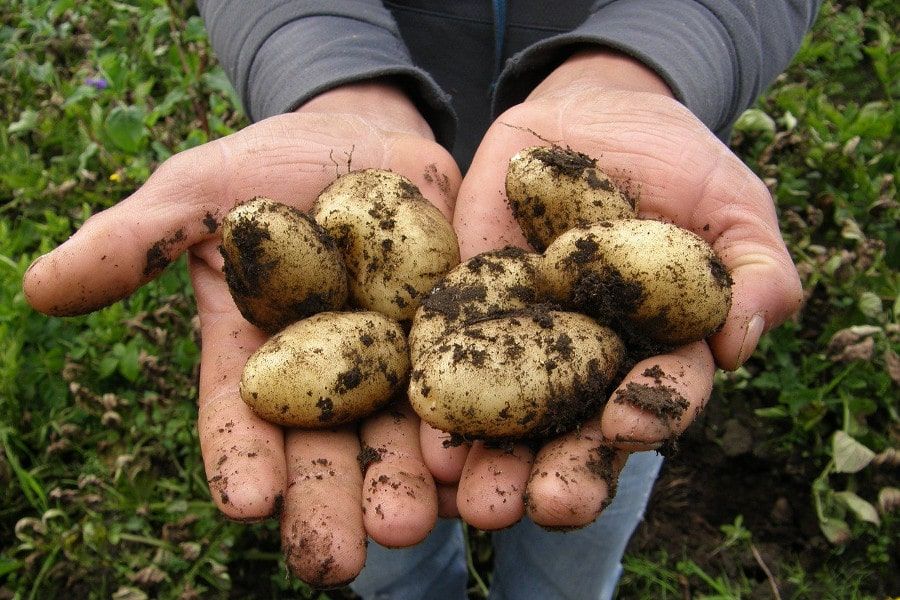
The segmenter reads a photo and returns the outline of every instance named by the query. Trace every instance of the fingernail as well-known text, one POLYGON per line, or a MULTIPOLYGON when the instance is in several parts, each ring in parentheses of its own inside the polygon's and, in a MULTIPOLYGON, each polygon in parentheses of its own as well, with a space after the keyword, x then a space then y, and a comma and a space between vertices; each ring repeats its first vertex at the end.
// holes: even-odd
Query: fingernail
POLYGON ((742 366, 754 351, 761 337, 765 327, 765 320, 761 314, 755 314, 750 318, 746 327, 744 335, 738 355, 737 367, 742 366))

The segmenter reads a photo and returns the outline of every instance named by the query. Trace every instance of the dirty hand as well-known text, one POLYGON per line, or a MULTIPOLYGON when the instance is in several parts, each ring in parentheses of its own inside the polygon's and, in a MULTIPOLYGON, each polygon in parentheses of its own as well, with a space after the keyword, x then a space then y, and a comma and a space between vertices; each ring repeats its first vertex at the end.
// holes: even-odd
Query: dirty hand
POLYGON ((715 366, 734 370, 750 356, 763 332, 783 321, 800 306, 801 290, 797 274, 781 237, 772 200, 764 184, 686 108, 674 100, 668 86, 649 69, 626 57, 602 49, 576 54, 544 80, 524 102, 499 117, 486 135, 461 186, 454 217, 463 259, 487 250, 509 245, 528 246, 506 203, 505 172, 509 159, 524 147, 553 143, 598 158, 598 165, 639 199, 639 217, 670 221, 703 237, 713 246, 733 277, 733 303, 723 329, 706 341, 692 343, 635 364, 600 413, 576 431, 549 441, 534 454, 525 444, 509 449, 493 449, 477 442, 470 447, 442 448, 446 435, 422 423, 422 446, 425 462, 443 487, 459 482, 456 494, 442 493, 442 514, 459 514, 471 525, 488 530, 509 526, 526 514, 538 524, 550 527, 582 526, 594 520, 611 497, 615 479, 630 451, 654 448, 684 431, 710 397, 715 366), (623 401, 629 394, 618 395, 630 385, 666 387, 672 410, 649 412, 623 401))
POLYGON ((115 302, 158 275, 166 265, 186 250, 201 324, 202 347, 198 421, 202 451, 212 496, 221 511, 231 519, 253 522, 280 513, 283 544, 291 570, 301 579, 318 586, 336 586, 354 578, 364 564, 366 535, 387 546, 406 546, 419 542, 433 526, 438 508, 433 480, 423 464, 418 443, 418 420, 406 406, 372 417, 358 431, 356 426, 320 431, 284 430, 255 416, 240 399, 238 385, 246 358, 266 340, 264 334, 244 320, 231 298, 222 273, 218 228, 222 217, 235 204, 261 194, 308 211, 319 192, 341 172, 368 167, 390 169, 409 177, 449 220, 461 177, 451 156, 433 141, 432 132, 408 99, 395 88, 378 82, 345 86, 320 95, 294 113, 270 118, 228 137, 182 153, 163 163, 140 189, 114 207, 92 217, 66 243, 36 261, 25 275, 24 290, 31 305, 46 314, 62 316, 86 313, 115 302), (357 460, 362 443, 373 448, 390 448, 368 470, 365 482, 357 460), (419 490, 411 495, 379 482, 405 481, 419 490))

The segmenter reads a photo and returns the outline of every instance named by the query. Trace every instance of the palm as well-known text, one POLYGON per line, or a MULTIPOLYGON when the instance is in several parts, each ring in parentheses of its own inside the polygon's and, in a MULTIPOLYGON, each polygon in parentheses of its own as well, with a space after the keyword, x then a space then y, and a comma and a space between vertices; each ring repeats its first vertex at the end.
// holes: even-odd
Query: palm
POLYGON ((467 521, 489 529, 509 526, 527 510, 536 522, 550 526, 584 525, 597 516, 608 498, 611 482, 589 468, 602 458, 609 472, 617 472, 628 450, 652 448, 684 430, 710 395, 715 362, 726 368, 735 368, 748 356, 764 326, 779 323, 796 308, 800 291, 795 271, 780 236, 772 203, 765 186, 687 110, 671 99, 655 94, 582 89, 555 96, 551 93, 523 103, 501 116, 488 132, 461 187, 455 217, 463 258, 504 245, 527 246, 506 202, 504 180, 508 159, 522 148, 541 143, 556 143, 598 158, 598 166, 620 182, 639 202, 640 217, 671 221, 702 236, 712 244, 734 277, 734 302, 725 327, 707 343, 697 342, 637 363, 622 383, 654 385, 653 366, 678 376, 665 383, 688 401, 689 407, 679 419, 657 417, 628 404, 613 402, 578 431, 549 442, 535 457, 524 445, 515 449, 514 456, 476 444, 465 459, 434 461, 439 433, 423 427, 423 444, 426 460, 440 480, 459 479, 458 510, 467 521), (600 447, 610 442, 620 451, 597 454, 600 447), (564 477, 542 478, 535 473, 562 473, 564 477), (508 492, 514 490, 517 502, 510 502, 508 492))

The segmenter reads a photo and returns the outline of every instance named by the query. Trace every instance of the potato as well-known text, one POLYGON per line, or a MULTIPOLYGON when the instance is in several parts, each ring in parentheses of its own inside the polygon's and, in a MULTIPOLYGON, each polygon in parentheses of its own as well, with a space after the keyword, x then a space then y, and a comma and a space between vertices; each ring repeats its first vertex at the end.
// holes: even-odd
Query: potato
POLYGON ((557 237, 569 229, 600 221, 636 217, 637 213, 635 202, 619 190, 609 177, 596 167, 596 160, 570 149, 554 146, 525 148, 510 160, 506 180, 507 197, 516 219, 530 244, 538 251, 542 251, 557 237))
POLYGON ((320 226, 307 215, 293 208, 263 197, 257 197, 232 209, 223 220, 221 252, 224 259, 224 274, 237 307, 246 319, 268 333, 274 333, 289 324, 318 312, 343 308, 348 296, 348 277, 342 258, 335 243, 320 226))
POLYGON ((464 325, 452 331, 436 346, 423 354, 412 374, 408 395, 411 405, 421 418, 436 428, 470 438, 495 439, 552 436, 572 428, 606 401, 608 388, 622 361, 623 345, 615 333, 586 316, 534 307, 493 319, 464 325))
POLYGON ((405 385, 409 369, 408 351, 404 332, 398 323, 374 312, 323 312, 288 326, 261 346, 247 361, 240 385, 241 397, 257 415, 273 423, 308 428, 326 428, 353 421, 368 415, 389 401, 395 393, 405 385))
POLYGON ((522 309, 541 300, 536 294, 539 256, 511 246, 503 249, 482 253, 457 266, 441 279, 423 302, 415 315, 409 337, 410 352, 413 364, 422 350, 432 346, 451 330, 463 323, 475 320, 481 320, 505 312, 522 309))
POLYGON ((314 218, 337 240, 350 274, 350 301, 358 307, 379 312, 397 320, 410 320, 424 297, 441 277, 459 263, 458 241, 452 227, 439 210, 427 201, 409 180, 389 171, 370 169, 349 173, 339 178, 321 193, 313 209, 314 218))
POLYGON ((664 344, 676 345, 703 339, 721 328, 729 311, 731 302, 731 279, 725 267, 707 243, 695 234, 671 224, 648 220, 628 219, 598 223, 564 233, 546 249, 542 265, 543 277, 553 298, 568 308, 594 316, 606 323, 614 323, 624 318, 637 334, 664 344))

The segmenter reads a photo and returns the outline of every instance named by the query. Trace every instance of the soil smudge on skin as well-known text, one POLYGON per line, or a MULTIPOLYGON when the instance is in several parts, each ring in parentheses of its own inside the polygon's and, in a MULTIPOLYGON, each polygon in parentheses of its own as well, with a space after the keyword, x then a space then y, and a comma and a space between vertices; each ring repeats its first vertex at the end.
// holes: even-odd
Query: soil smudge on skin
POLYGON ((714 253, 709 260, 709 267, 714 279, 721 289, 731 288, 733 284, 733 280, 724 264, 722 262, 714 253))
POLYGON ((215 233, 219 226, 219 223, 216 219, 211 212, 206 212, 204 219, 201 221, 206 228, 209 234, 215 233))
POLYGON ((143 274, 147 278, 156 276, 166 268, 172 261, 174 257, 170 257, 171 247, 178 244, 187 238, 183 229, 179 229, 173 234, 167 238, 163 238, 154 243, 146 253, 146 262, 143 274))
POLYGON ((624 389, 618 390, 613 398, 613 402, 620 404, 628 404, 666 420, 679 420, 689 406, 689 402, 678 391, 671 387, 659 385, 654 386, 640 383, 629 382, 624 389))
POLYGON ((365 474, 370 465, 382 461, 384 449, 376 449, 366 444, 363 444, 357 458, 362 473, 365 474))
POLYGON ((557 146, 553 146, 548 148, 544 148, 534 153, 534 156, 554 172, 556 176, 563 175, 575 178, 580 177, 586 169, 596 168, 596 160, 584 154, 557 146))

